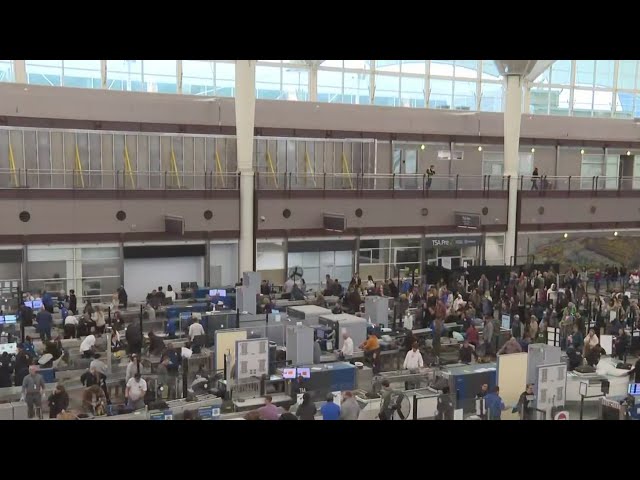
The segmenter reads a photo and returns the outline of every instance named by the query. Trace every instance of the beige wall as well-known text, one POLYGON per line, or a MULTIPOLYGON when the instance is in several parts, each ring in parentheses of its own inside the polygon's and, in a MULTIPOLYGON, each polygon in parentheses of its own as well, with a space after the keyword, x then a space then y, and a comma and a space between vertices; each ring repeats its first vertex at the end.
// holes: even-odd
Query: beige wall
POLYGON ((428 199, 402 198, 388 199, 297 198, 293 199, 261 199, 258 204, 258 216, 265 216, 265 221, 259 223, 258 228, 262 230, 323 229, 322 212, 346 215, 347 228, 362 228, 451 226, 455 230, 454 210, 463 212, 480 214, 482 223, 486 225, 506 225, 507 199, 469 199, 465 198, 451 199, 438 198, 428 199), (286 207, 291 211, 291 216, 287 219, 281 214, 286 207), (356 208, 362 208, 364 215, 360 218, 355 216, 356 208), (490 211, 485 217, 480 213, 485 205, 490 211), (428 210, 428 216, 422 216, 420 210, 425 206, 428 210))
POLYGON ((114 233, 164 232, 164 215, 167 214, 185 217, 185 231, 239 231, 239 201, 235 199, 160 199, 87 200, 58 199, 54 201, 42 199, 1 199, 0 204, 0 215, 3 227, 0 237, 4 235, 38 235, 114 233), (18 216, 21 211, 28 211, 32 217, 29 222, 21 222, 18 216), (115 216, 118 210, 126 211, 127 216, 125 221, 118 221, 115 216), (212 210, 214 215, 211 221, 204 220, 203 212, 208 209, 212 210))
MULTIPOLYGON (((234 99, 225 98, 207 98, 198 96, 125 92, 102 90, 7 84, 0 85, 0 116, 12 116, 135 123, 196 125, 214 127, 235 125, 234 99)), ((258 128, 361 132, 366 137, 370 132, 422 135, 446 135, 478 138, 503 136, 503 115, 499 113, 473 113, 437 110, 285 101, 257 100, 255 120, 258 128)), ((638 143, 639 126, 631 120, 543 116, 526 114, 522 116, 521 135, 523 139, 556 140, 560 142, 583 141, 638 143)))
POLYGON ((562 224, 571 228, 571 224, 598 223, 605 222, 609 223, 618 222, 640 222, 640 216, 638 209, 638 197, 626 198, 624 196, 607 198, 600 196, 588 198, 578 197, 560 198, 538 197, 521 199, 521 207, 520 220, 521 224, 562 224), (591 206, 597 207, 595 213, 591 213, 591 206), (540 214, 538 209, 544 206, 544 213, 540 214))

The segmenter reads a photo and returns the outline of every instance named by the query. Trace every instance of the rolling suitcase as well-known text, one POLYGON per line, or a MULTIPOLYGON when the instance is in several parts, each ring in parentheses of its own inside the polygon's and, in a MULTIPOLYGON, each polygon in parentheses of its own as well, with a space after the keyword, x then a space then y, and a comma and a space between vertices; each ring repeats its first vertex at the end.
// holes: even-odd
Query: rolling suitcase
MULTIPOLYGON (((13 409, 13 420, 28 420, 28 408, 26 402, 14 402, 10 404, 13 409)), ((37 411, 36 414, 37 417, 37 411)))

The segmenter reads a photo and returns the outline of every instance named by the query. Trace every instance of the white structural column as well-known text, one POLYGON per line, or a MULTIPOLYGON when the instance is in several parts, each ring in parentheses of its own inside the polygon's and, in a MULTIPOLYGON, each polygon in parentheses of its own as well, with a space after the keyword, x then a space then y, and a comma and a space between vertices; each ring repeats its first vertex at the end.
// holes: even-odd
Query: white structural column
POLYGON ((522 99, 521 76, 514 75, 506 77, 505 107, 504 120, 504 176, 510 176, 507 227, 504 249, 504 260, 507 265, 515 263, 516 247, 516 231, 519 161, 519 146, 522 106, 522 99))
POLYGON ((256 60, 237 60, 235 70, 235 84, 236 88, 235 103, 237 150, 237 166, 240 177, 240 231, 239 254, 239 275, 246 271, 253 271, 254 250, 255 246, 254 231, 254 182, 253 159, 255 113, 255 74, 256 60))

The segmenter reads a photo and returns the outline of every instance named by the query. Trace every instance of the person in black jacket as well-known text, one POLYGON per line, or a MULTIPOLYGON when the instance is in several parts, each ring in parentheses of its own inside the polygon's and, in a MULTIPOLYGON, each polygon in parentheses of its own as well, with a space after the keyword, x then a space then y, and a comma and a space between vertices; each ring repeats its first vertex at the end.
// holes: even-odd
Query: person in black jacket
POLYGON ((71 289, 69 292, 69 305, 68 310, 73 312, 73 315, 77 315, 77 298, 75 294, 75 290, 71 289))
POLYGON ((49 418, 57 418, 58 414, 59 414, 67 410, 69 405, 69 396, 65 389, 63 385, 58 384, 54 392, 50 395, 48 399, 49 411, 49 418))
POLYGON ((11 387, 11 376, 13 373, 15 365, 11 357, 7 352, 3 352, 2 356, 0 358, 0 388, 11 387))
POLYGON ((31 360, 20 344, 18 347, 18 352, 16 356, 15 362, 15 366, 14 385, 20 387, 21 387, 24 379, 29 373, 29 365, 31 364, 31 360))
POLYGON ((21 321, 23 326, 33 326, 33 309, 23 304, 21 304, 18 311, 19 317, 21 321))
POLYGON ((123 285, 121 285, 118 289, 117 291, 119 304, 126 310, 127 309, 128 297, 127 293, 123 285))
POLYGON ((311 395, 307 391, 303 396, 303 400, 301 406, 300 404, 296 411, 296 416, 300 418, 300 420, 315 420, 315 415, 317 412, 315 405, 311 400, 311 395))

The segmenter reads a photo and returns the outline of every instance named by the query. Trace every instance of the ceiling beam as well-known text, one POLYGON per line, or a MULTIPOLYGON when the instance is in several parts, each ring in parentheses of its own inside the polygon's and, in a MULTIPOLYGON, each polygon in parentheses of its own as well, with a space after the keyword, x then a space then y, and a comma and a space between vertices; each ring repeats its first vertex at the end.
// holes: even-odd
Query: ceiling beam
POLYGON ((529 73, 526 75, 525 79, 529 81, 533 81, 548 68, 556 61, 554 60, 538 60, 529 73))

